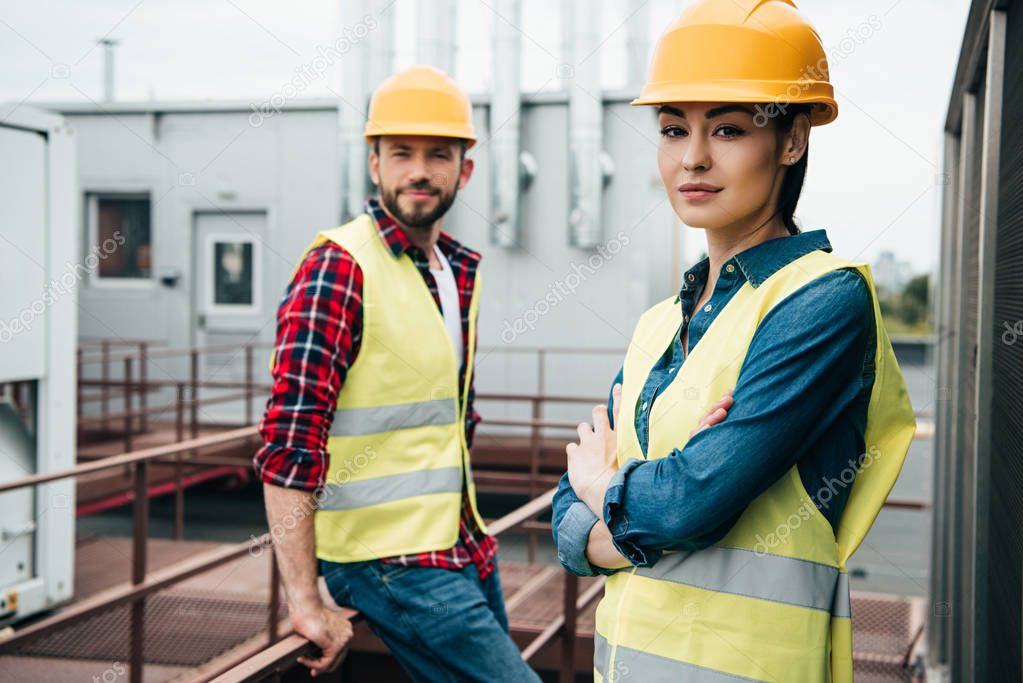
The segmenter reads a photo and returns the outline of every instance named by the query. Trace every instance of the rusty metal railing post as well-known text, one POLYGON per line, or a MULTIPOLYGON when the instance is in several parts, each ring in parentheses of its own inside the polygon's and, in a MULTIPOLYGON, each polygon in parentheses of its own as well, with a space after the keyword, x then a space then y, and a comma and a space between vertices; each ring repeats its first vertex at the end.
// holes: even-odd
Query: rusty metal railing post
MULTIPOLYGON (((182 455, 179 451, 175 456, 175 494, 174 517, 174 538, 179 541, 183 540, 184 532, 184 490, 182 478, 182 455)), ((184 439, 184 394, 185 387, 183 382, 178 382, 176 388, 175 435, 177 443, 184 439)))
MULTIPOLYGON (((132 583, 137 586, 143 583, 146 577, 149 516, 148 475, 148 462, 143 460, 135 463, 133 517, 132 583)), ((131 607, 130 630, 129 638, 130 644, 130 683, 142 683, 144 664, 145 614, 145 596, 132 600, 131 607)))
POLYGON ((101 343, 101 352, 102 356, 101 367, 101 378, 102 382, 101 393, 101 429, 106 433, 109 429, 108 419, 109 409, 109 390, 110 370, 109 365, 110 347, 110 343, 108 339, 103 339, 101 343))
POLYGON ((244 425, 252 424, 253 419, 252 402, 254 391, 253 358, 253 345, 250 343, 245 346, 245 420, 244 425))
POLYGON ((271 558, 271 571, 270 598, 268 620, 268 628, 269 644, 274 644, 278 638, 278 616, 280 601, 280 583, 281 579, 280 570, 277 560, 273 543, 272 542, 267 545, 271 558))
POLYGON ((176 387, 175 425, 175 438, 177 442, 184 440, 184 400, 185 382, 177 382, 176 387))
POLYGON ((569 572, 565 572, 564 602, 563 600, 564 620, 562 633, 561 666, 559 673, 559 683, 572 683, 574 679, 574 663, 576 638, 578 587, 578 576, 569 572))
MULTIPOLYGON (((533 424, 531 426, 529 472, 529 497, 531 501, 537 494, 536 490, 541 443, 540 438, 540 429, 538 423, 541 411, 539 398, 531 399, 533 424)), ((531 564, 535 562, 537 540, 535 530, 527 528, 528 540, 528 562, 531 564)))
POLYGON ((124 452, 132 452, 132 433, 133 421, 132 417, 133 405, 132 397, 133 379, 132 358, 127 356, 124 360, 124 381, 123 385, 124 421, 124 452))
POLYGON ((80 419, 82 415, 83 395, 82 377, 83 371, 83 349, 79 346, 76 351, 76 417, 80 419))
POLYGON ((139 343, 139 404, 140 412, 139 423, 140 431, 144 433, 148 430, 148 421, 146 413, 148 388, 147 385, 147 351, 148 343, 144 341, 139 343))
MULTIPOLYGON (((198 395, 199 373, 199 351, 193 347, 190 352, 190 435, 193 439, 198 437, 199 428, 198 421, 198 406, 199 402, 198 395)), ((187 452, 187 459, 190 461, 195 461, 199 451, 194 449, 187 452)), ((182 494, 182 516, 183 514, 183 491, 182 494)), ((183 457, 179 453, 179 460, 183 457)))
POLYGON ((190 352, 190 377, 191 387, 190 396, 191 400, 190 413, 190 434, 192 438, 196 438, 198 434, 198 350, 193 348, 190 352))
MULTIPOLYGON (((541 428, 538 423, 543 413, 542 405, 544 398, 545 372, 545 364, 546 352, 542 348, 537 350, 537 397, 531 400, 532 408, 531 414, 533 423, 531 428, 530 447, 529 480, 529 496, 531 500, 537 496, 537 480, 539 473, 539 463, 542 445, 542 435, 541 428)), ((528 563, 534 563, 536 557, 537 537, 535 528, 526 529, 528 541, 528 563)))

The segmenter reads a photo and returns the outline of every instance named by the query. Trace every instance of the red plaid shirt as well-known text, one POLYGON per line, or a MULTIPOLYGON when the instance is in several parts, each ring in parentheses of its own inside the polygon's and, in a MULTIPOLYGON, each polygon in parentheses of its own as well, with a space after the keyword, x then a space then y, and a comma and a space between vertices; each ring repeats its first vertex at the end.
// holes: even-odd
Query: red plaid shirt
MULTIPOLYGON (((328 242, 309 251, 296 272, 279 305, 272 390, 259 428, 264 444, 252 460, 258 476, 268 484, 313 491, 324 485, 328 464, 327 441, 339 393, 348 370, 357 357, 361 342, 363 273, 354 258, 336 243, 328 242)), ((483 533, 475 522, 464 486, 457 544, 447 550, 381 558, 386 563, 461 569, 472 561, 483 579, 491 573, 497 548, 496 539, 483 533)), ((366 201, 366 211, 374 220, 381 237, 396 259, 407 253, 419 270, 439 309, 442 303, 425 253, 411 242, 403 231, 372 197, 366 201)), ((452 268, 459 293, 464 350, 468 350, 468 314, 480 256, 441 231, 437 244, 452 268)), ((470 382, 465 430, 470 445, 479 417, 474 408, 474 387, 470 382)), ((464 380, 466 355, 462 357, 460 387, 464 380)))

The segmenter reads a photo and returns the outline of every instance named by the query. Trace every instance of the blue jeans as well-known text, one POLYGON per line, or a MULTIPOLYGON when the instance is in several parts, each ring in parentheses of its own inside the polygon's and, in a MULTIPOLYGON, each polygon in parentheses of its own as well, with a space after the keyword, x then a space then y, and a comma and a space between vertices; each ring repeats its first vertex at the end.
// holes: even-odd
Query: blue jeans
POLYGON ((497 568, 483 581, 472 563, 460 570, 387 564, 377 561, 338 563, 320 560, 321 571, 331 595, 338 604, 354 608, 364 615, 370 627, 386 644, 407 673, 417 682, 477 681, 492 683, 540 682, 539 676, 521 659, 519 650, 509 635, 507 617, 497 568))

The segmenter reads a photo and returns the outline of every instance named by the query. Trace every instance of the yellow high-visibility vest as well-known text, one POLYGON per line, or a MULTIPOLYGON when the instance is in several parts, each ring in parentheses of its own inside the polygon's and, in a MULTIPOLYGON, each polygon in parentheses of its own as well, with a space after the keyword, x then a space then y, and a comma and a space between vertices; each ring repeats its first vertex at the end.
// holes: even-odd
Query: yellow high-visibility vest
POLYGON ((384 242, 371 218, 365 213, 345 225, 320 232, 307 251, 331 240, 346 249, 360 266, 364 277, 362 296, 363 326, 360 349, 339 393, 327 445, 329 464, 324 488, 317 492, 318 508, 315 515, 317 557, 334 562, 348 562, 447 549, 457 541, 463 485, 468 487, 468 497, 478 526, 485 532, 487 527, 478 511, 465 434, 466 401, 473 372, 477 316, 481 284, 478 270, 470 308, 466 368, 463 386, 459 386, 460 363, 437 305, 411 258, 405 253, 396 258, 384 242))
MULTIPOLYGON (((813 683, 853 681, 849 586, 846 562, 866 535, 896 481, 915 430, 915 420, 905 384, 884 327, 869 267, 817 250, 791 262, 755 288, 747 281, 719 314, 650 411, 649 457, 662 457, 685 444, 700 419, 727 390, 734 388, 756 328, 773 306, 818 277, 840 268, 855 268, 864 276, 872 294, 877 337, 876 374, 868 409, 865 439, 866 451, 843 478, 852 488, 836 534, 807 493, 795 466, 752 502, 722 541, 698 552, 667 552, 654 566, 619 572, 609 577, 596 617, 595 681, 695 681, 701 683, 764 681, 813 683)), ((654 306, 640 319, 625 358, 622 401, 627 417, 618 424, 618 463, 643 457, 632 418, 645 377, 680 332, 683 315, 674 297, 654 306)), ((736 454, 736 467, 742 467, 742 454, 736 454)))

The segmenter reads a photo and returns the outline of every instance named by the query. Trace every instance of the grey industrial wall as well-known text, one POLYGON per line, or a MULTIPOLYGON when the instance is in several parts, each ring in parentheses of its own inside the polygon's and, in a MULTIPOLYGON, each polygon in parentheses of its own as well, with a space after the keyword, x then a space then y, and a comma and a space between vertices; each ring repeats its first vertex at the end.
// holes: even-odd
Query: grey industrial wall
MULTIPOLYGON (((330 103, 294 104, 254 126, 249 108, 228 103, 189 104, 61 108, 75 128, 79 146, 78 174, 83 199, 90 192, 148 192, 152 203, 153 269, 158 272, 173 269, 182 274, 175 287, 162 286, 156 278, 123 286, 84 286, 81 292, 81 336, 159 339, 173 347, 204 342, 197 329, 194 276, 196 216, 204 212, 267 211, 263 278, 266 288, 258 332, 213 339, 230 343, 273 341, 275 307, 298 258, 318 230, 334 226, 340 219, 341 194, 336 111, 330 103)), ((576 347, 624 349, 639 314, 655 302, 674 293, 678 254, 676 219, 661 188, 656 166, 657 125, 651 112, 629 106, 626 98, 609 98, 604 108, 604 147, 616 165, 603 200, 604 237, 615 253, 612 258, 597 257, 599 251, 570 247, 567 222, 568 200, 567 99, 548 95, 523 104, 520 145, 537 159, 537 175, 522 197, 522 246, 511 250, 491 244, 490 161, 486 104, 475 107, 475 123, 482 139, 470 154, 476 161, 476 173, 457 201, 445 228, 482 253, 485 283, 480 324, 479 391, 531 392, 537 389, 536 356, 514 351, 526 347, 576 347), (526 322, 521 334, 509 334, 508 328, 526 322)), ((604 394, 619 366, 620 354, 577 356, 551 355, 544 390, 559 394, 604 394)), ((149 378, 188 377, 185 359, 154 361, 149 378)), ((527 417, 529 404, 480 406, 485 415, 527 417)), ((570 419, 581 415, 579 406, 551 406, 546 417, 570 419)), ((255 381, 267 381, 265 353, 256 354, 255 381)), ((149 401, 151 405, 173 401, 170 391, 149 401)), ((95 376, 100 368, 92 366, 83 374, 95 376)))

